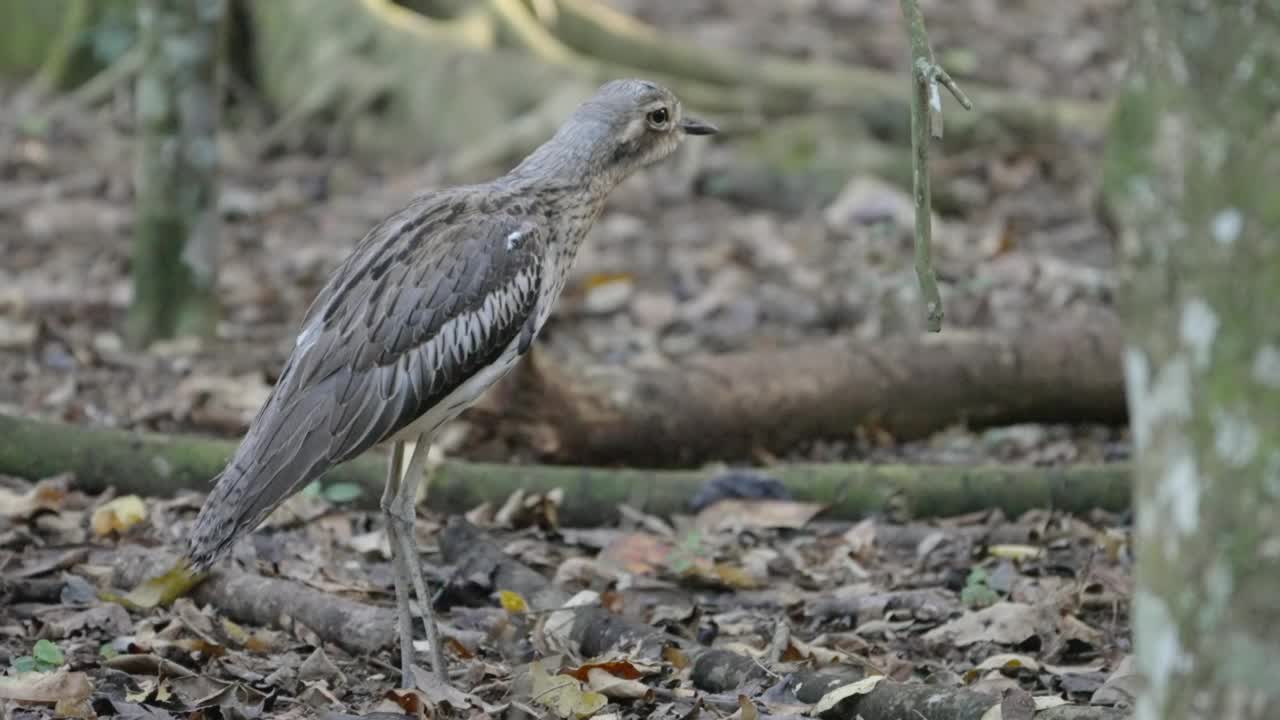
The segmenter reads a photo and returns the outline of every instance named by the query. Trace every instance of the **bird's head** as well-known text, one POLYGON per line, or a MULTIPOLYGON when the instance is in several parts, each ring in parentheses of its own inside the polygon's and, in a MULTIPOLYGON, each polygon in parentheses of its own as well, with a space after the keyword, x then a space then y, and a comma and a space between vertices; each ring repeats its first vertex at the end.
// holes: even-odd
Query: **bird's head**
POLYGON ((576 109, 548 144, 535 155, 545 155, 540 160, 551 161, 565 171, 583 171, 590 177, 605 180, 606 184, 615 184, 639 169, 669 156, 688 135, 710 135, 719 131, 713 124, 685 114, 679 99, 668 89, 648 81, 636 79, 620 79, 606 83, 576 109))
POLYGON ((606 83, 588 100, 580 106, 565 128, 604 145, 608 152, 603 161, 612 169, 621 169, 628 172, 661 160, 672 153, 687 135, 706 135, 718 132, 716 127, 704 121, 685 115, 681 103, 670 90, 648 81, 623 78, 606 83))

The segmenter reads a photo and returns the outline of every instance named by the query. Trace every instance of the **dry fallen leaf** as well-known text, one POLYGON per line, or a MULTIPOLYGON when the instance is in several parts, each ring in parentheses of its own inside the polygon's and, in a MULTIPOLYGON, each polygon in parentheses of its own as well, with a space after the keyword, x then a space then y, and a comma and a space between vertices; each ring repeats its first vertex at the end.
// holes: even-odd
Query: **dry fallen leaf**
POLYGON ((678 670, 682 670, 688 667, 691 663, 687 655, 674 646, 668 646, 663 649, 662 654, 662 659, 678 670))
POLYGON ((619 677, 601 668, 590 668, 587 672, 589 686, 591 690, 613 699, 631 699, 652 698, 653 690, 645 684, 633 679, 619 677))
POLYGON ((1046 710, 1052 708, 1070 704, 1069 701, 1058 695, 1050 695, 1048 696, 1036 696, 1033 698, 1036 711, 1046 710))
POLYGON ((836 665, 848 662, 849 654, 811 644, 809 644, 793 636, 789 638, 788 645, 782 657, 783 661, 789 662, 810 659, 819 665, 836 665))
POLYGON ((700 512, 695 521, 697 528, 705 532, 713 532, 726 529, 751 528, 801 528, 824 509, 825 505, 785 500, 749 500, 729 498, 717 501, 700 512))
POLYGON ((273 650, 278 632, 260 628, 256 629, 251 632, 239 625, 223 617, 221 621, 223 631, 227 637, 244 649, 250 652, 260 654, 267 654, 273 650))
POLYGON ((38 327, 35 323, 15 321, 0 315, 0 350, 18 351, 28 349, 34 345, 39 335, 38 327))
POLYGON ((1088 646, 1096 648, 1101 647, 1106 643, 1102 632, 1082 621, 1077 616, 1069 614, 1059 617, 1058 628, 1059 636, 1063 641, 1074 640, 1088 646))
POLYGON ((475 697, 440 680, 434 673, 415 666, 414 671, 414 679, 417 689, 424 693, 437 703, 445 703, 457 710, 465 710, 479 704, 475 697))
POLYGON ((1008 670, 1026 669, 1032 672, 1038 672, 1041 666, 1035 659, 1025 655, 1006 653, 1001 653, 989 657, 973 669, 977 671, 983 671, 995 669, 1008 670))
POLYGON ((374 712, 391 714, 397 711, 401 711, 411 717, 426 720, 437 716, 436 706, 425 693, 414 689, 393 689, 386 692, 381 703, 374 707, 374 712))
POLYGON ((679 574, 683 580, 718 588, 742 590, 758 589, 763 584, 746 569, 723 563, 713 563, 696 559, 679 574))
POLYGON ((961 648, 979 642, 990 642, 1008 645, 1017 645, 1039 634, 1039 628, 1046 625, 1051 631, 1054 621, 1041 609, 1031 605, 1007 602, 1000 602, 976 612, 969 612, 926 633, 923 637, 929 643, 949 643, 961 648))
POLYGON ((847 546, 850 554, 861 559, 867 559, 873 554, 876 536, 876 525, 874 519, 866 518, 853 526, 842 535, 842 539, 847 546))
POLYGON ((168 678, 145 678, 139 681, 139 690, 135 692, 126 693, 126 701, 141 703, 167 702, 173 697, 168 678))
POLYGON ((613 313, 624 307, 634 291, 634 278, 628 273, 595 273, 587 279, 581 301, 581 309, 587 313, 597 315, 613 313))
POLYGON ((649 533, 635 532, 620 535, 602 549, 597 559, 604 565, 618 567, 630 573, 648 575, 655 574, 658 568, 664 564, 673 550, 673 546, 670 542, 649 533))
POLYGON ((389 539, 384 529, 378 529, 350 537, 346 542, 347 547, 364 556, 373 557, 379 556, 383 559, 390 559, 391 555, 389 539))
POLYGON ((182 379, 172 393, 176 399, 175 415, 189 416, 192 421, 201 426, 232 429, 247 427, 269 396, 271 389, 260 372, 253 372, 234 377, 216 375, 194 374, 182 379))
POLYGON ((1128 655, 1123 658, 1109 676, 1104 684, 1094 692, 1089 703, 1103 705, 1132 704, 1144 686, 1144 678, 1135 670, 1134 656, 1128 655))
POLYGON ((568 719, 582 720, 593 715, 607 704, 608 700, 603 694, 590 690, 584 690, 581 683, 571 675, 560 674, 550 675, 539 660, 529 665, 532 684, 530 700, 549 709, 561 718, 568 719))
POLYGON ((52 672, 28 672, 15 675, 0 676, 0 699, 29 703, 53 704, 62 701, 74 702, 86 699, 92 694, 93 689, 89 678, 84 672, 69 672, 64 667, 52 672))
POLYGON ((102 538, 112 533, 123 533, 132 527, 145 520, 147 516, 147 509, 142 499, 136 495, 126 495, 114 499, 101 506, 92 513, 91 526, 95 535, 102 538))
POLYGON ((873 675, 860 680, 834 689, 824 694, 811 710, 810 714, 817 717, 845 717, 847 713, 840 712, 839 707, 846 699, 871 693, 879 683, 886 678, 882 675, 873 675))
POLYGON ((542 636, 543 641, 551 651, 558 652, 577 647, 571 636, 577 614, 576 608, 587 606, 600 606, 601 598, 600 594, 594 591, 585 590, 579 592, 563 604, 560 609, 547 615, 541 626, 542 636))
POLYGON ((638 666, 625 659, 614 659, 595 662, 587 662, 575 667, 563 667, 559 669, 559 673, 569 675, 583 682, 589 681, 589 675, 592 670, 600 670, 622 679, 634 680, 653 672, 657 669, 649 666, 638 666), (642 667, 649 671, 642 671, 642 667))
POLYGON ((0 516, 12 518, 28 518, 41 510, 58 511, 62 506, 66 497, 68 481, 65 476, 43 479, 25 493, 20 494, 4 487, 0 487, 0 516))

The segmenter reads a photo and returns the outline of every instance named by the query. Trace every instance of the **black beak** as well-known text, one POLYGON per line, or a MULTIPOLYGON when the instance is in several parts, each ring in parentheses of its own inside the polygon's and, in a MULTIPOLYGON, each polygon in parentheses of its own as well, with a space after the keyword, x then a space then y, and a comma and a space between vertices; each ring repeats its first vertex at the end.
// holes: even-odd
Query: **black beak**
POLYGON ((680 123, 680 127, 686 135, 712 135, 719 132, 717 127, 705 121, 692 117, 685 117, 680 123))

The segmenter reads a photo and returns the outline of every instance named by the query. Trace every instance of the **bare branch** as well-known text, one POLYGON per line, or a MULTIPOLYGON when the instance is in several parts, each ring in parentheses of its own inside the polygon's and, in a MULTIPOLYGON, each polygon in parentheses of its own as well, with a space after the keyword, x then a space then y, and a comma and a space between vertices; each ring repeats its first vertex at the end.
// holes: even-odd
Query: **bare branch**
POLYGON ((930 137, 941 138, 943 129, 941 96, 938 87, 939 83, 947 88, 965 109, 972 109, 972 103, 955 82, 935 61, 928 39, 922 15, 915 0, 899 0, 908 27, 912 51, 912 88, 911 117, 913 160, 913 191, 916 221, 915 248, 915 268, 926 310, 927 326, 930 332, 940 332, 944 313, 932 261, 931 195, 928 155, 930 137))

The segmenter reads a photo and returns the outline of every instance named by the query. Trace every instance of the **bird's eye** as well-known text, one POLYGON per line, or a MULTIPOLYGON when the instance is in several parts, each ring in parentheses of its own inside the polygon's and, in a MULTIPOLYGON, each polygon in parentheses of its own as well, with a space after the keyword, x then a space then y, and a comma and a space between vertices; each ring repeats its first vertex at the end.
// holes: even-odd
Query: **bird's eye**
POLYGON ((656 129, 662 129, 668 123, 669 115, 667 108, 659 108, 650 112, 647 117, 649 124, 656 129))

